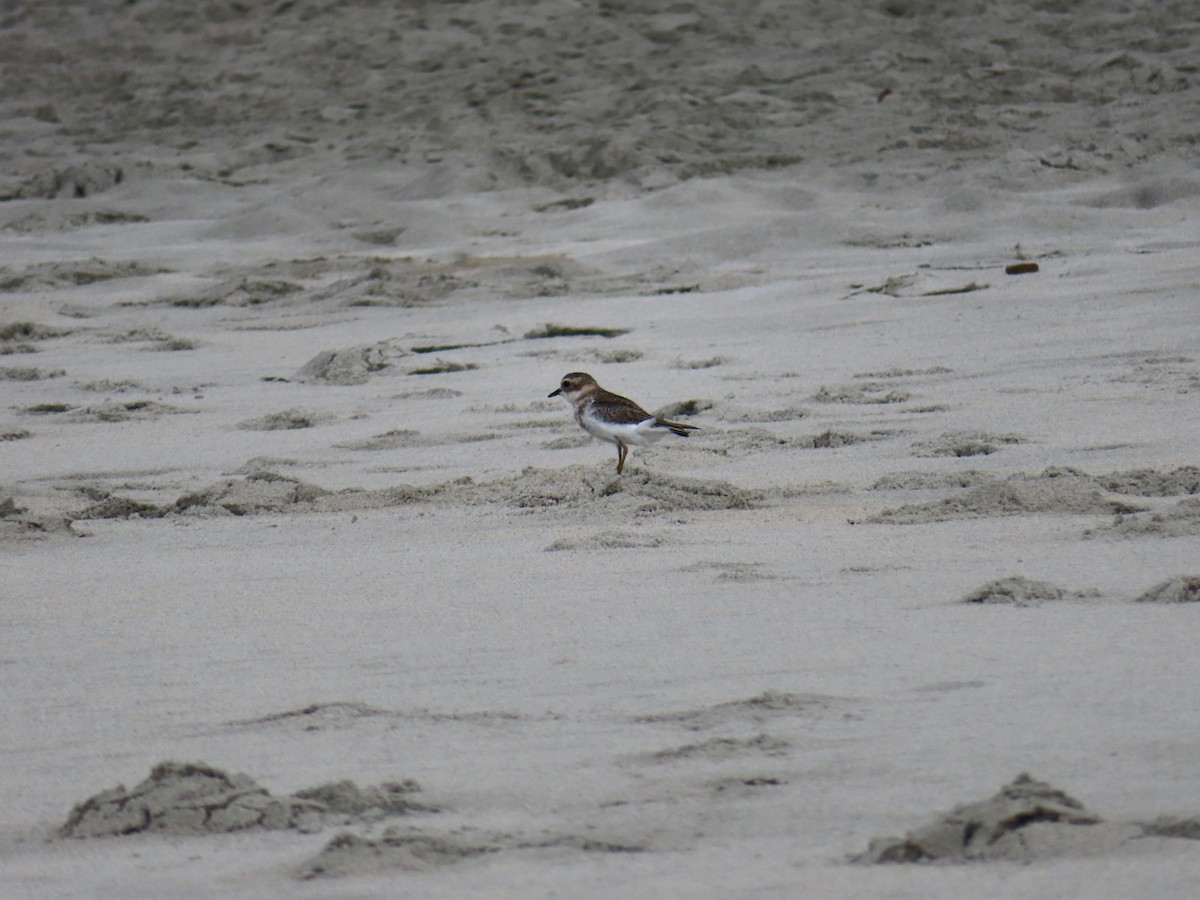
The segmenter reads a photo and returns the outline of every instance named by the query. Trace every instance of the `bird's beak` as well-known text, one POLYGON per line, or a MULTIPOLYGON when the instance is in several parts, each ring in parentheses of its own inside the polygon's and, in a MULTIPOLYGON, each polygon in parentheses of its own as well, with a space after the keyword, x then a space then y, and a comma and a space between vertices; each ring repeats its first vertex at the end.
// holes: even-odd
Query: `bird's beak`
POLYGON ((561 389, 556 389, 546 397, 551 398, 561 395, 561 389))

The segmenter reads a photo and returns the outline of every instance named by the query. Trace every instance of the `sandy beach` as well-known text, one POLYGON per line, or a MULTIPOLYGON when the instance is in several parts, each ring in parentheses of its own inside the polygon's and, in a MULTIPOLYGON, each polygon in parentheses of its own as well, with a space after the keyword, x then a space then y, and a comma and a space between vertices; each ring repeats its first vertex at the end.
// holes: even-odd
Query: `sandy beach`
POLYGON ((1073 0, 804 2, 561 0, 438 2, 106 2, 6 3, 0 21, 0 665, 4 678, 0 846, 5 896, 119 898, 1194 897, 1200 874, 1200 20, 1191 4, 1073 0), (697 431, 632 451, 620 476, 613 446, 590 438, 551 391, 573 371, 697 431))

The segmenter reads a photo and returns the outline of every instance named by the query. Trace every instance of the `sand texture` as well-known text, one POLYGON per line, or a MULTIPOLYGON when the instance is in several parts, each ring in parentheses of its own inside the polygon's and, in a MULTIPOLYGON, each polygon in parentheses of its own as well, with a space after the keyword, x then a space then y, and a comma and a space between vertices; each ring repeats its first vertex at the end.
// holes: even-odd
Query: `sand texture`
POLYGON ((4 678, 0 853, 5 896, 119 898, 910 897, 1193 898, 1200 878, 1200 264, 1200 17, 1183 1, 513 0, 390 3, 377 0, 7 2, 0 9, 0 665, 4 678), (632 450, 620 476, 613 445, 590 439, 551 390, 575 371, 695 432, 632 450))

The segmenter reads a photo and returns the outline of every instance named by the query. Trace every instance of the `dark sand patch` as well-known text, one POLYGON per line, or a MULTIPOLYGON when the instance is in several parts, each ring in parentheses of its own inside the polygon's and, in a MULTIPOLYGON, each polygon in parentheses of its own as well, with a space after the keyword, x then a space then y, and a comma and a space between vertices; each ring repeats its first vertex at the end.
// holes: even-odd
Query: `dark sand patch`
POLYGON ((932 472, 904 472, 888 474, 878 479, 871 485, 870 490, 938 490, 972 488, 981 484, 995 482, 994 477, 975 470, 969 470, 961 472, 944 473, 932 472))
POLYGON ((78 512, 73 518, 81 520, 147 518, 160 518, 168 512, 162 507, 125 497, 108 496, 78 512))
POLYGON ((745 775, 716 779, 708 782, 706 786, 711 794, 715 796, 734 797, 750 797, 760 792, 765 788, 780 787, 789 784, 786 779, 773 775, 745 775))
POLYGON ((949 456, 956 457, 965 457, 981 455, 989 455, 996 452, 1004 446, 1023 443, 1025 439, 1017 435, 996 435, 984 432, 974 432, 964 431, 945 433, 936 438, 916 444, 914 448, 918 456, 933 457, 949 456))
POLYGON ((598 362, 604 364, 620 364, 634 362, 642 358, 644 354, 640 351, 628 349, 619 349, 611 351, 594 351, 592 357, 598 362))
MULTIPOLYGON (((559 296, 581 291, 592 293, 626 293, 653 275, 615 277, 588 269, 576 261, 560 256, 498 256, 462 256, 449 261, 419 260, 411 258, 339 256, 271 263, 242 270, 239 278, 169 302, 181 306, 248 305, 246 285, 261 296, 252 302, 267 302, 264 287, 293 303, 321 304, 331 308, 368 308, 403 309, 424 307, 455 299, 527 298, 537 296, 559 296)), ((496 341, 446 343, 446 350, 506 343, 516 338, 506 337, 496 341)), ((437 345, 409 348, 413 352, 434 352, 437 345)), ((402 233, 390 229, 372 232, 381 237, 402 233)), ((362 232, 353 235, 362 241, 362 232)))
POLYGON ((953 370, 943 366, 934 366, 921 369, 911 369, 898 367, 874 372, 855 373, 852 377, 859 379, 869 379, 874 380, 885 379, 904 378, 920 376, 951 374, 953 370))
POLYGON ((294 282, 270 278, 245 277, 222 282, 207 288, 194 295, 167 299, 164 304, 179 308, 202 309, 217 306, 246 307, 270 304, 303 291, 302 285, 294 282))
POLYGON ((363 719, 395 715, 390 711, 355 702, 332 702, 313 704, 302 708, 229 723, 230 727, 246 727, 257 728, 263 726, 300 731, 317 731, 350 726, 363 719))
POLYGON ((888 277, 883 283, 863 288, 861 292, 875 293, 897 298, 930 297, 969 293, 987 289, 990 285, 973 281, 949 280, 939 273, 924 271, 888 277))
POLYGON ((408 391, 392 395, 392 399, 417 399, 434 400, 453 399, 463 396, 463 392, 455 389, 440 387, 438 388, 432 388, 408 391))
POLYGON ((686 572, 715 572, 714 581, 719 582, 749 583, 774 580, 780 577, 768 571, 765 564, 757 562, 739 562, 705 561, 685 566, 679 571, 686 572))
POLYGON ((71 329, 61 329, 26 321, 0 325, 0 343, 19 342, 23 345, 31 342, 42 341, 64 336, 71 333, 71 329))
POLYGON ((791 744, 787 741, 764 733, 748 739, 720 737, 654 752, 644 757, 646 761, 656 763, 666 763, 684 760, 722 761, 748 755, 783 756, 791 749, 791 744))
POLYGON ((409 795, 420 790, 415 782, 390 783, 363 789, 348 781, 323 785, 284 797, 274 797, 247 775, 228 773, 202 763, 163 762, 153 768, 148 778, 128 791, 122 785, 95 795, 75 806, 58 835, 71 838, 109 837, 154 832, 178 835, 237 832, 249 829, 317 831, 329 823, 331 815, 341 824, 347 816, 355 820, 379 818, 427 809, 411 802, 409 795))
POLYGON ((1200 816, 1189 816, 1185 817, 1165 815, 1148 822, 1142 823, 1143 832, 1148 836, 1200 840, 1200 816))
POLYGON ((713 401, 705 399, 692 399, 688 400, 675 402, 662 407, 654 414, 658 417, 665 419, 673 419, 698 415, 713 409, 715 405, 713 401))
POLYGON ((428 442, 419 431, 412 429, 393 429, 375 436, 351 442, 335 445, 340 448, 361 451, 383 451, 418 446, 428 442))
POLYGON ((642 534, 626 531, 604 531, 587 537, 571 539, 563 538, 555 541, 546 547, 546 551, 579 550, 646 549, 661 547, 666 541, 663 536, 655 534, 642 534))
POLYGON ((999 516, 1009 516, 1048 513, 1080 515, 1119 514, 1136 512, 1142 509, 1126 502, 1105 496, 1094 478, 1076 470, 1051 467, 1037 475, 1017 474, 1002 480, 986 482, 971 488, 959 495, 928 504, 909 505, 885 510, 867 521, 878 524, 913 524, 999 516))
MULTIPOLYGON (((41 128, 69 128, 108 152, 93 162, 71 158, 77 144, 60 139, 59 158, 20 154, 0 184, 0 198, 91 196, 124 180, 124 167, 111 161, 139 140, 139 160, 168 147, 195 176, 233 184, 239 170, 333 151, 365 167, 424 163, 433 171, 419 190, 432 194, 455 186, 533 183, 558 187, 564 194, 537 207, 567 216, 597 193, 588 182, 610 179, 652 185, 705 175, 784 166, 812 157, 833 166, 852 164, 867 152, 882 169, 993 160, 1011 149, 1013 128, 1034 127, 1033 113, 1073 100, 1106 106, 1106 116, 1071 122, 1071 137, 1028 164, 1035 170, 1114 171, 1161 150, 1191 160, 1193 137, 1188 128, 1160 129, 1155 144, 1137 131, 1151 115, 1184 122, 1194 119, 1188 74, 1195 54, 1175 4, 1150 7, 1137 16, 1100 15, 1086 36, 1090 58, 1113 61, 1080 69, 1079 54, 1053 51, 1080 39, 1078 19, 1058 9, 1014 17, 1004 7, 931 9, 924 2, 821 8, 821 60, 797 72, 797 37, 813 26, 813 8, 782 4, 754 16, 730 1, 675 6, 610 3, 570 8, 535 0, 524 9, 534 27, 513 23, 505 38, 512 53, 495 53, 495 30, 506 7, 397 4, 361 20, 332 5, 237 6, 211 14, 191 7, 167 14, 157 4, 125 15, 116 31, 70 19, 40 19, 6 50, 14 71, 22 73, 12 96, 41 110, 41 128), (253 90, 219 79, 230 47, 253 47, 256 69, 276 73, 253 90), (317 33, 360 52, 331 62, 329 78, 311 79, 312 50, 304 40, 317 33), (979 78, 981 34, 1006 42, 1006 68, 979 78), (878 98, 885 81, 901 95, 868 117, 843 97, 878 98), (1010 127, 986 127, 1013 115, 1013 77, 1027 111, 1010 127), (400 58, 387 55, 398 34, 422 39, 400 58), (387 77, 372 80, 364 75, 364 60, 383 60, 387 77), (955 75, 930 77, 930 59, 943 58, 955 75), (191 53, 187 80, 178 78, 178 45, 191 53), (99 58, 122 61, 125 87, 120 80, 99 58), (128 54, 128 47, 166 48, 158 53, 128 54), (259 140, 230 140, 245 133, 250 121, 259 140), (603 59, 572 48, 606 47, 603 59), (368 128, 361 111, 377 111, 368 128), (642 73, 631 92, 629 73, 642 73)), ((1171 178, 1140 185, 1123 204, 1152 207, 1194 180, 1171 178)), ((904 234, 901 246, 920 245, 926 236, 904 234)), ((374 217, 345 227, 379 228, 374 217)))
POLYGON ((76 407, 66 402, 47 402, 36 404, 19 409, 22 414, 33 415, 56 415, 68 412, 76 407))
POLYGON ((1147 603, 1163 603, 1167 604, 1200 602, 1200 576, 1181 576, 1159 583, 1136 598, 1134 602, 1147 603))
POLYGON ((66 374, 64 369, 44 370, 34 367, 0 367, 0 381, 35 381, 59 377, 66 374))
POLYGON ((267 431, 282 430, 296 430, 310 428, 330 418, 325 414, 309 413, 295 409, 290 409, 239 422, 237 428, 245 430, 267 431))
POLYGON ((460 363, 439 358, 435 363, 418 368, 409 370, 406 374, 419 376, 457 373, 476 370, 478 365, 470 362, 460 363))
POLYGON ((635 717, 634 722, 645 724, 664 724, 677 725, 691 731, 698 731, 734 723, 754 723, 760 725, 780 717, 825 712, 837 703, 837 698, 821 695, 792 693, 776 691, 766 691, 754 697, 685 710, 645 714, 635 717))
MULTIPOLYGON (((753 410, 736 417, 735 421, 753 423, 766 423, 796 421, 810 416, 810 411, 800 407, 786 407, 777 409, 753 410)), ((707 404, 711 407, 713 403, 707 404)))
POLYGON ((95 381, 81 383, 77 382, 73 385, 80 390, 99 393, 124 393, 134 390, 146 390, 144 386, 134 380, 122 380, 103 379, 95 381))
MULTIPOLYGON (((124 170, 119 166, 93 160, 88 160, 76 164, 44 167, 16 184, 9 183, 0 188, 0 200, 29 199, 81 199, 107 190, 122 182, 125 177, 124 170)), ((58 122, 58 112, 52 112, 43 118, 58 122)))
POLYGON ((628 334, 631 329, 594 326, 572 326, 553 323, 547 323, 540 327, 529 330, 523 335, 526 340, 557 338, 562 337, 597 336, 611 339, 628 334))
POLYGON ((801 446, 807 446, 813 449, 835 449, 841 447, 883 439, 885 435, 877 433, 866 435, 834 430, 826 431, 795 442, 801 446))
POLYGON ((151 221, 147 216, 113 209, 97 209, 75 213, 58 210, 31 212, 6 224, 2 230, 18 233, 33 233, 49 231, 67 231, 99 225, 136 224, 151 221))
POLYGON ((66 287, 81 286, 121 278, 142 277, 164 273, 168 270, 143 264, 136 261, 116 262, 97 259, 80 261, 69 261, 38 263, 15 272, 0 266, 0 291, 13 292, 28 292, 54 290, 66 287))
POLYGON ((956 807, 900 838, 890 837, 871 840, 869 849, 852 860, 861 863, 887 863, 1005 861, 1026 862, 1068 855, 1104 853, 1144 834, 1139 826, 1107 823, 1077 800, 1058 789, 1023 774, 986 801, 956 807))
POLYGON ((421 708, 403 711, 384 709, 357 702, 332 702, 313 704, 302 708, 226 723, 225 728, 260 731, 267 730, 293 734, 331 730, 344 730, 354 728, 367 721, 384 720, 393 723, 405 721, 419 721, 440 724, 466 724, 476 726, 506 725, 527 719, 522 714, 497 710, 455 712, 444 712, 421 708))
POLYGON ((133 400, 135 401, 108 402, 71 410, 69 415, 63 417, 62 421, 77 423, 110 423, 130 421, 143 421, 154 420, 166 415, 183 414, 191 412, 178 407, 152 400, 133 400))
POLYGON ((692 370, 711 368, 731 362, 730 358, 721 356, 716 356, 704 359, 690 360, 685 360, 678 358, 671 364, 671 368, 679 369, 692 370))
POLYGON ((106 333, 102 339, 107 343, 117 344, 143 342, 167 342, 175 339, 170 334, 157 327, 144 327, 125 330, 114 333, 106 333))
POLYGON ((814 402, 833 404, 856 404, 860 405, 901 403, 909 401, 911 395, 905 391, 897 389, 885 382, 854 383, 836 386, 822 386, 813 397, 814 402))
POLYGON ((177 352, 195 350, 201 346, 199 342, 190 339, 169 337, 168 338, 155 342, 144 349, 148 351, 161 352, 177 352))

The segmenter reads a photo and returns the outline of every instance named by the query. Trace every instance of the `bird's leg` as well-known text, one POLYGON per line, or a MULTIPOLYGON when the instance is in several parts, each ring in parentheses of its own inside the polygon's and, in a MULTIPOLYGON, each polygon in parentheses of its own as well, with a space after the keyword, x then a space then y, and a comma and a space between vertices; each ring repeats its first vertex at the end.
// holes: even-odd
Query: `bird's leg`
POLYGON ((618 441, 617 443, 618 453, 617 473, 621 475, 626 457, 628 451, 626 445, 618 441))

